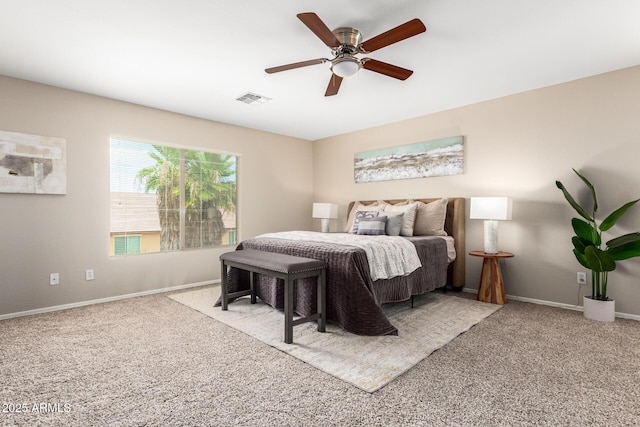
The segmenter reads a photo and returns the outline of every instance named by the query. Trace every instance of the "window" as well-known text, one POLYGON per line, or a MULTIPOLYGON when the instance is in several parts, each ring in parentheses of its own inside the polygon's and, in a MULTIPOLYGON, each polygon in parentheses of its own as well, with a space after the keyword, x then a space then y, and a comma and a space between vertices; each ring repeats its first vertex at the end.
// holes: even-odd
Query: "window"
POLYGON ((137 253, 164 252, 236 244, 236 176, 237 158, 233 155, 143 143, 111 138, 111 149, 111 213, 110 235, 111 239, 111 255, 123 255, 137 253))
POLYGON ((132 254, 140 253, 140 240, 141 236, 137 235, 126 235, 122 236, 114 236, 114 247, 115 255, 119 255, 132 254))

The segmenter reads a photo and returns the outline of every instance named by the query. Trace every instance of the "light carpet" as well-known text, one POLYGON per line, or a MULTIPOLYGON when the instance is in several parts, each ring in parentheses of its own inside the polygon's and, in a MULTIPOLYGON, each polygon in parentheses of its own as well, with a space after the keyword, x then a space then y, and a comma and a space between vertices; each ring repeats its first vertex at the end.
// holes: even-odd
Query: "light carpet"
POLYGON ((347 332, 336 326, 328 324, 325 333, 318 332, 316 322, 309 322, 294 327, 293 344, 287 344, 283 342, 284 326, 284 316, 282 311, 277 310, 258 300, 257 304, 251 305, 248 297, 239 299, 229 304, 229 311, 224 311, 213 305, 219 296, 220 286, 212 286, 170 295, 168 297, 245 333, 267 344, 293 356, 333 376, 371 393, 381 388, 414 366, 434 351, 449 343, 456 337, 498 310, 501 306, 434 292, 417 298, 412 310, 408 302, 384 305, 384 310, 393 325, 398 328, 399 336, 361 336, 347 332))

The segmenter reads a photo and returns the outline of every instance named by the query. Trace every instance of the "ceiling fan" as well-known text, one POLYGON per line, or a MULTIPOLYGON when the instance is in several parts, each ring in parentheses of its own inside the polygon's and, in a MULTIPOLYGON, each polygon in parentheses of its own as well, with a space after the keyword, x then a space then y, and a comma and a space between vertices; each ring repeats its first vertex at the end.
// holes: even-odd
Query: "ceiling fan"
POLYGON ((341 27, 331 31, 315 13, 309 12, 296 15, 307 27, 331 49, 333 59, 320 58, 264 69, 269 74, 297 68, 330 62, 332 75, 324 96, 332 96, 337 94, 343 79, 355 74, 362 68, 405 81, 414 71, 370 58, 357 58, 356 54, 366 54, 411 37, 426 31, 425 25, 418 19, 411 20, 363 42, 362 35, 359 30, 349 27, 341 27))

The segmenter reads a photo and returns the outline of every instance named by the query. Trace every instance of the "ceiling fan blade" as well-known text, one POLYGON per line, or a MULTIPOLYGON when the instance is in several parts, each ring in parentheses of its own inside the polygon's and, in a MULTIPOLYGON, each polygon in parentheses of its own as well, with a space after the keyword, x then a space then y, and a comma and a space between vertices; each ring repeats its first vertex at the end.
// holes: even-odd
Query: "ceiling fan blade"
POLYGON ((333 33, 316 14, 312 12, 304 13, 297 14, 297 17, 318 37, 329 47, 334 48, 340 46, 340 42, 333 33))
POLYGON ((416 35, 426 31, 426 27, 420 20, 416 18, 387 31, 361 43, 360 47, 362 52, 366 53, 374 51, 416 35))
POLYGON ((313 65, 321 64, 326 62, 329 60, 323 58, 316 59, 298 62, 270 68, 265 69, 265 72, 270 74, 297 68, 313 65))
POLYGON ((332 96, 337 94, 343 79, 343 78, 336 75, 332 73, 331 78, 329 84, 325 93, 325 96, 332 96))
POLYGON ((401 80, 405 80, 412 75, 413 71, 397 66, 373 59, 366 58, 362 60, 363 68, 401 80))

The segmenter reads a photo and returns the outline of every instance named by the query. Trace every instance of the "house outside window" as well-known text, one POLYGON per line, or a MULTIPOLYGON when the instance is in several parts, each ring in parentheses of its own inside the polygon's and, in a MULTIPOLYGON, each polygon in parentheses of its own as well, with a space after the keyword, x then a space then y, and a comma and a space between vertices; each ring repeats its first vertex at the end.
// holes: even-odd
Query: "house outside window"
POLYGON ((121 236, 114 236, 114 251, 115 255, 122 255, 135 254, 140 253, 140 245, 141 235, 123 235, 121 236))
POLYGON ((111 152, 110 255, 114 256, 204 248, 236 244, 236 208, 237 192, 236 179, 237 159, 234 155, 151 144, 111 138, 111 152))

